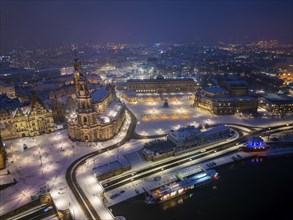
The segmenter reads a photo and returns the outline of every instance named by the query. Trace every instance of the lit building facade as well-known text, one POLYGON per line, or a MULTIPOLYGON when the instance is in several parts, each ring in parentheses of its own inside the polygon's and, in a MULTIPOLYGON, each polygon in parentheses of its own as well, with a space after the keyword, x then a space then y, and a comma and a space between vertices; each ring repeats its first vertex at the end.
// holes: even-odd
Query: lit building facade
POLYGON ((194 80, 190 78, 176 79, 165 79, 162 75, 158 75, 156 79, 131 79, 127 81, 127 90, 130 91, 134 91, 140 93, 170 93, 189 92, 193 92, 195 88, 195 84, 194 80))
POLYGON ((194 101, 194 107, 198 107, 209 111, 217 115, 226 115, 238 113, 255 114, 257 113, 258 104, 258 100, 248 95, 247 83, 243 81, 226 81, 222 83, 222 87, 206 87, 196 93, 194 101))
POLYGON ((283 80, 284 82, 284 83, 288 84, 293 82, 293 72, 283 72, 285 73, 281 73, 277 74, 277 76, 278 78, 283 80))
POLYGON ((88 82, 82 71, 80 63, 76 57, 74 67, 75 71, 74 76, 76 92, 76 98, 77 108, 74 114, 72 114, 68 121, 69 136, 72 140, 81 141, 86 141, 93 142, 106 140, 110 139, 116 135, 119 131, 125 119, 125 107, 123 103, 116 97, 114 89, 110 86, 106 87, 102 87, 92 92, 91 93, 88 86, 88 82))
POLYGON ((146 143, 141 151, 144 156, 146 160, 150 160, 154 161, 166 158, 172 156, 176 156, 193 150, 198 149, 206 145, 206 144, 210 144, 227 138, 232 136, 234 131, 232 131, 228 126, 220 125, 205 131, 201 131, 193 126, 182 127, 177 130, 172 130, 167 136, 167 140, 157 140, 146 143))
MULTIPOLYGON (((15 110, 11 111, 2 114, 0 115, 4 117, 11 123, 4 123, 4 128, 2 131, 2 135, 3 139, 11 139, 21 137, 31 137, 53 132, 56 130, 54 121, 52 111, 46 108, 42 101, 34 93, 30 105, 25 107, 16 108, 15 110)), ((0 120, 1 122, 5 120, 0 120)))
POLYGON ((52 109, 53 117, 56 123, 57 122, 65 122, 67 117, 73 112, 75 111, 76 107, 76 103, 74 99, 70 96, 64 96, 62 97, 56 97, 52 100, 50 100, 50 108, 52 109))
POLYGON ((0 170, 5 168, 6 162, 6 152, 4 148, 4 143, 3 145, 1 134, 0 135, 0 170))
POLYGON ((260 137, 254 137, 250 138, 246 143, 246 147, 245 150, 248 151, 254 151, 265 150, 265 145, 264 140, 260 137))
POLYGON ((158 75, 156 79, 132 79, 127 81, 127 90, 122 94, 123 98, 130 102, 157 102, 163 100, 170 100, 187 99, 194 98, 193 93, 195 89, 195 84, 194 80, 190 78, 166 79, 161 75, 158 75))
POLYGON ((270 112, 274 115, 281 117, 282 117, 286 114, 289 113, 289 114, 293 112, 293 97, 282 94, 265 94, 267 95, 263 95, 260 101, 260 105, 264 108, 270 112))

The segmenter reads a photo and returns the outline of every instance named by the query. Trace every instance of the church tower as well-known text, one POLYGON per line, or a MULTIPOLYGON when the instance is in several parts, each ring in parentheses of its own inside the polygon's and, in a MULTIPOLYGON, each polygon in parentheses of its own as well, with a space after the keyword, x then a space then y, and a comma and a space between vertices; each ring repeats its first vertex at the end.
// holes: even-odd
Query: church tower
MULTIPOLYGON (((81 67, 81 63, 75 55, 74 63, 74 67, 75 71, 74 79, 76 80, 76 91, 77 111, 76 109, 77 117, 77 126, 83 129, 89 129, 89 128, 97 123, 97 120, 96 113, 92 107, 91 96, 87 79, 83 72, 81 67)), ((91 140, 91 135, 89 131, 88 134, 83 136, 78 139, 91 140)))
POLYGON ((73 140, 94 142, 102 140, 107 140, 113 137, 117 134, 122 126, 125 119, 125 106, 118 99, 114 99, 115 89, 113 88, 102 86, 94 91, 89 90, 89 84, 83 71, 75 51, 74 68, 75 72, 74 73, 75 88, 77 108, 75 109, 75 113, 70 116, 68 120, 68 135, 73 140))
POLYGON ((77 92, 77 83, 80 75, 81 67, 81 63, 78 58, 77 55, 76 49, 74 47, 74 52, 75 56, 74 61, 74 76, 73 76, 74 78, 75 88, 77 92))

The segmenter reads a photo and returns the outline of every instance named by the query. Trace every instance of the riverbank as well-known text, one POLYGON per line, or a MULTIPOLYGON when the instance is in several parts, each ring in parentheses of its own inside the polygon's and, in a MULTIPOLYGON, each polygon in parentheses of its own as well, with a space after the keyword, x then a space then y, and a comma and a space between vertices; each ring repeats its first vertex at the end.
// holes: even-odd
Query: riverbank
POLYGON ((293 147, 288 147, 269 149, 263 152, 250 152, 236 151, 240 146, 236 146, 229 151, 221 152, 215 152, 211 154, 207 157, 201 158, 194 160, 190 160, 190 162, 186 163, 183 168, 178 169, 178 167, 173 168, 165 171, 163 169, 162 171, 145 178, 129 182, 128 184, 122 186, 110 191, 106 193, 106 197, 105 204, 109 207, 119 203, 143 193, 145 189, 151 190, 158 187, 169 183, 175 180, 176 175, 180 172, 186 172, 195 168, 196 167, 200 167, 205 170, 213 168, 217 170, 220 167, 229 164, 233 163, 237 163, 243 160, 247 160, 248 158, 261 157, 280 157, 289 156, 293 154, 293 147), (111 196, 118 193, 122 191, 124 192, 115 197, 111 196), (161 180, 156 180, 154 179, 159 176, 161 180))
POLYGON ((144 202, 144 196, 140 195, 111 207, 114 215, 121 215, 125 216, 127 220, 137 219, 141 220, 148 219, 213 219, 219 218, 234 219, 263 219, 268 217, 278 219, 289 219, 291 211, 293 207, 293 188, 290 180, 293 180, 293 174, 290 170, 293 164, 292 157, 278 158, 272 158, 254 157, 234 163, 228 163, 216 168, 220 176, 219 180, 207 186, 192 191, 187 194, 158 205, 146 205, 144 202), (141 213, 147 213, 142 216, 141 213))

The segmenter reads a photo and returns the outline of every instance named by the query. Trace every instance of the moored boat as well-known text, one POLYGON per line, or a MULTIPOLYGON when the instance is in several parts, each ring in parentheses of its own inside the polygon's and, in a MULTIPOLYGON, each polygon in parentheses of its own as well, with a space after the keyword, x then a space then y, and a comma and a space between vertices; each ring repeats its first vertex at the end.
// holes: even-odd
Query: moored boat
POLYGON ((168 185, 162 186, 158 188, 148 191, 150 190, 145 190, 146 194, 146 197, 145 202, 148 204, 154 204, 164 202, 178 196, 183 194, 195 188, 205 185, 209 183, 213 180, 218 178, 218 173, 214 170, 209 170, 205 171, 201 170, 200 172, 194 173, 190 175, 186 176, 183 174, 178 174, 176 180, 168 185))

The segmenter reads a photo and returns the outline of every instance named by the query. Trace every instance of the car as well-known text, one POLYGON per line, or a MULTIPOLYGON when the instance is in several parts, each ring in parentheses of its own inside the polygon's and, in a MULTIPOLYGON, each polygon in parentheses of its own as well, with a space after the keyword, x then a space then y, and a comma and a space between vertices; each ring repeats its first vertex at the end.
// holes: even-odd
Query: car
POLYGON ((154 179, 154 181, 159 181, 161 178, 161 176, 155 176, 154 179))
POLYGON ((278 141, 278 138, 274 137, 270 139, 273 141, 278 141))
POLYGON ((41 195, 37 194, 36 195, 32 195, 31 198, 33 201, 39 199, 41 195))
POLYGON ((111 199, 113 199, 120 195, 120 193, 115 193, 111 195, 110 198, 111 199))

